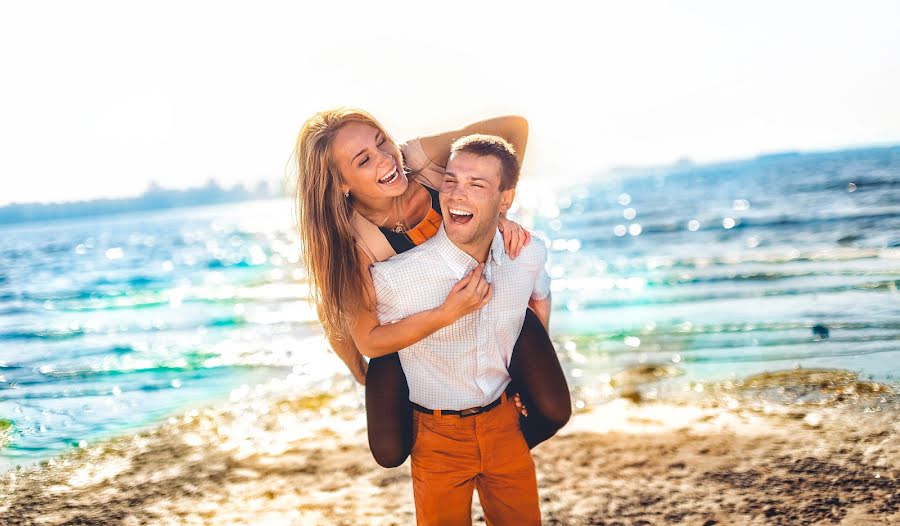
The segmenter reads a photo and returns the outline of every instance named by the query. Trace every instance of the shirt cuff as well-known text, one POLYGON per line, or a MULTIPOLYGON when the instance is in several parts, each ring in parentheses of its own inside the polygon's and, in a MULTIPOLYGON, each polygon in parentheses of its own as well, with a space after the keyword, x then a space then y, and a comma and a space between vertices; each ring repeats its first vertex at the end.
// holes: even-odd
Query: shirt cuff
POLYGON ((533 291, 531 295, 531 299, 537 301, 543 300, 549 296, 551 289, 550 290, 551 279, 545 270, 541 269, 539 276, 537 277, 533 291))

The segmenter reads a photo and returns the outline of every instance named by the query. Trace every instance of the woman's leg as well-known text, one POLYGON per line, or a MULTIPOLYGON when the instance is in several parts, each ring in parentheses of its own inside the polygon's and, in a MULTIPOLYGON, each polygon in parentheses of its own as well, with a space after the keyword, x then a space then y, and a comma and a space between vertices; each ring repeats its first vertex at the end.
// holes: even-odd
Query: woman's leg
POLYGON ((571 400, 569 390, 555 350, 546 331, 540 321, 531 309, 527 309, 524 325, 514 348, 509 369, 513 384, 519 393, 528 413, 527 417, 520 417, 522 431, 528 445, 532 448, 555 434, 571 417, 571 400))
POLYGON ((400 466, 408 456, 412 445, 412 418, 407 381, 402 369, 398 353, 392 354, 369 360, 366 376, 366 405, 369 443, 371 451, 377 463, 385 468, 400 466))

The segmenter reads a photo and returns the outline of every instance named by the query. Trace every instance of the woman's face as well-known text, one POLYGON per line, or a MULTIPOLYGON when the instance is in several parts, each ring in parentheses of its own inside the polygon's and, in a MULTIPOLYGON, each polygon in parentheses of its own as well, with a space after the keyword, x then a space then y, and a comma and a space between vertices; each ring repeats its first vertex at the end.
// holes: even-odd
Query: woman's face
POLYGON ((351 121, 341 127, 336 134, 332 145, 334 157, 343 179, 342 192, 349 192, 358 201, 365 203, 370 199, 380 199, 402 195, 408 186, 408 180, 402 168, 402 156, 398 147, 376 127, 360 122, 351 121))

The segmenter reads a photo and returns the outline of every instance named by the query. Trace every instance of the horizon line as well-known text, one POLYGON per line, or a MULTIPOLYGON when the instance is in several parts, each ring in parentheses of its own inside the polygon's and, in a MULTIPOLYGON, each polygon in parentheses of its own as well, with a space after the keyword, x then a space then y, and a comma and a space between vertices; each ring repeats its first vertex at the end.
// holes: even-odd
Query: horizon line
MULTIPOLYGON (((731 163, 750 162, 766 158, 791 155, 813 155, 875 149, 887 149, 900 147, 900 140, 853 144, 835 147, 825 147, 817 149, 791 149, 764 151, 748 156, 695 161, 687 154, 665 164, 637 164, 633 165, 623 164, 597 169, 600 174, 615 176, 620 171, 638 172, 642 170, 651 170, 712 167, 731 163)), ((253 192, 250 187, 265 183, 271 197, 283 196, 278 184, 272 189, 271 182, 284 182, 284 178, 264 178, 240 182, 227 187, 211 176, 204 184, 182 188, 173 188, 163 187, 154 181, 148 182, 146 189, 141 193, 115 196, 103 195, 85 199, 68 201, 18 201, 0 202, 0 210, 12 206, 47 206, 86 203, 97 201, 138 199, 146 196, 151 192, 172 192, 181 193, 203 189, 213 185, 226 192, 236 191, 241 188, 245 191, 253 192)))

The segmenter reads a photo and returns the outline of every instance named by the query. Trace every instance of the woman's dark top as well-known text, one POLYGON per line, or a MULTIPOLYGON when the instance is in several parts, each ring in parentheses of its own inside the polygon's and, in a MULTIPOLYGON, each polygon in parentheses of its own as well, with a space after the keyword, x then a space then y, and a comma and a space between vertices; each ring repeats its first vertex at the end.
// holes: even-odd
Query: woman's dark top
POLYGON ((398 233, 388 228, 380 227, 379 228, 391 246, 398 254, 406 251, 423 242, 433 236, 437 231, 442 219, 442 214, 439 201, 439 192, 427 186, 422 185, 429 193, 431 197, 431 208, 425 218, 414 227, 404 233, 398 233))

